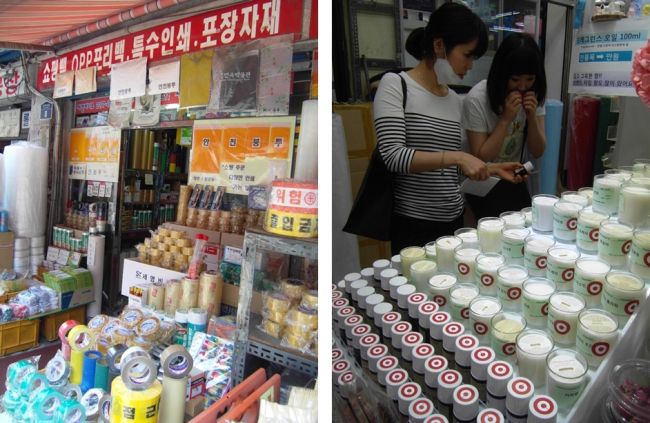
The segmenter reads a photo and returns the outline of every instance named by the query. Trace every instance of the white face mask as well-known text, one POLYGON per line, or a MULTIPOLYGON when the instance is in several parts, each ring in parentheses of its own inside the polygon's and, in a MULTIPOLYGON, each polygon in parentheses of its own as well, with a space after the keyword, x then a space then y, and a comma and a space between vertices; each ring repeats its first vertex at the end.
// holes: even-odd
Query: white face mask
POLYGON ((445 58, 437 58, 434 67, 434 72, 436 73, 437 79, 439 84, 452 85, 461 85, 462 80, 453 70, 450 64, 446 59, 446 51, 445 54, 445 58))

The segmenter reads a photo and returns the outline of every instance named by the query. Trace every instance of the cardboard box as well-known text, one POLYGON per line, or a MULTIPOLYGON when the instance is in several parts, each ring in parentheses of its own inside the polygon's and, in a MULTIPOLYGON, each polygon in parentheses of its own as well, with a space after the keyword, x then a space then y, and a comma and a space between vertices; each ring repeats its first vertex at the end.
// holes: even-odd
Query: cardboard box
POLYGON ((0 271, 7 269, 13 269, 14 245, 14 241, 15 237, 13 232, 9 231, 0 233, 0 271))
POLYGON ((186 402, 185 409, 185 421, 188 422, 197 416, 204 411, 205 397, 201 395, 186 402))
POLYGON ((199 369, 192 369, 187 379, 186 402, 199 396, 202 397, 205 391, 205 372, 199 369))
POLYGON ((66 309, 91 302, 94 298, 94 287, 87 287, 89 288, 84 288, 62 293, 59 294, 59 302, 61 310, 66 310, 66 309))

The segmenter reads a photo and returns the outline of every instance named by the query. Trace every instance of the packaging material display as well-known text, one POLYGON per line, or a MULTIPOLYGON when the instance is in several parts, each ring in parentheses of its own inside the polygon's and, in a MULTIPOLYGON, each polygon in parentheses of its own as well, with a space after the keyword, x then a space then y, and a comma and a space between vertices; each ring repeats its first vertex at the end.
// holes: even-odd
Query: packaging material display
POLYGON ((223 276, 220 272, 214 271, 206 271, 201 274, 199 285, 198 302, 198 307, 207 311, 208 314, 218 316, 220 313, 221 300, 223 287, 223 276))
POLYGON ((198 305, 199 287, 199 278, 191 279, 186 277, 186 278, 181 279, 181 291, 178 306, 179 308, 188 309, 194 308, 198 305))
POLYGON ((206 389, 205 394, 207 407, 221 398, 229 389, 233 363, 233 358, 234 344, 231 342, 218 337, 199 332, 194 337, 189 351, 194 361, 194 367, 202 370, 206 372, 206 389))
POLYGON ((289 106, 288 101, 290 93, 292 53, 293 51, 292 43, 293 39, 290 35, 285 35, 268 38, 262 41, 260 59, 260 78, 258 90, 257 113, 258 116, 280 115, 287 115, 289 112, 289 106))

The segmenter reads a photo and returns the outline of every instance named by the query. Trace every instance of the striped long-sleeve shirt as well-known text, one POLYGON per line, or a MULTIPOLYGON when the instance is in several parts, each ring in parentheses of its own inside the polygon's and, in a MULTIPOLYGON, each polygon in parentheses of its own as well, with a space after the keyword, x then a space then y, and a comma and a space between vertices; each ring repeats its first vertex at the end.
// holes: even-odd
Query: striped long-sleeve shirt
POLYGON ((389 170, 395 173, 395 195, 394 212, 401 215, 427 220, 446 222, 455 220, 463 211, 462 199, 459 193, 457 167, 449 167, 443 172, 438 170, 416 173, 408 173, 416 151, 440 152, 445 151, 460 151, 462 132, 460 127, 462 102, 457 94, 450 89, 446 97, 437 97, 419 85, 404 72, 400 75, 405 79, 407 87, 407 103, 404 110, 402 102, 403 98, 401 80, 397 74, 386 74, 381 81, 374 102, 374 118, 380 153, 389 170))

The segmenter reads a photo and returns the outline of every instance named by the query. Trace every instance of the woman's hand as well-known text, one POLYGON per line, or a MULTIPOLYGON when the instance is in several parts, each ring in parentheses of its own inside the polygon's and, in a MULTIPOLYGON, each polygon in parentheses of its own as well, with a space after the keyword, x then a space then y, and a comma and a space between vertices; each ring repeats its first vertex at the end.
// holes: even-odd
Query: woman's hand
POLYGON ((526 116, 528 120, 534 119, 536 114, 536 110, 538 106, 538 104, 535 93, 531 91, 524 93, 523 100, 523 105, 526 116))
POLYGON ((503 163, 494 163, 489 165, 490 171, 494 173, 503 179, 508 181, 512 183, 520 183, 528 179, 528 175, 524 176, 515 176, 514 172, 515 170, 523 167, 523 165, 517 162, 507 162, 503 163))
POLYGON ((458 152, 458 158, 455 163, 460 167, 464 174, 471 180, 475 180, 482 181, 487 179, 490 175, 487 164, 481 160, 474 156, 463 152, 458 152))
POLYGON ((502 115, 502 119, 504 119, 508 124, 513 121, 516 117, 519 110, 522 107, 523 101, 521 93, 517 91, 512 91, 508 96, 505 101, 504 108, 502 115))

